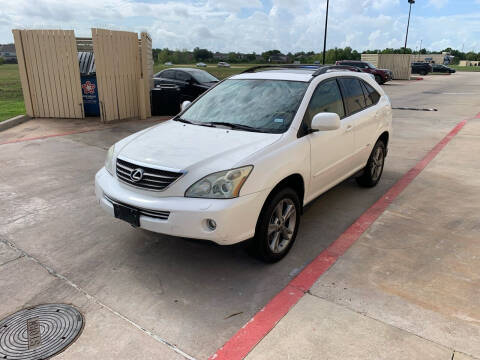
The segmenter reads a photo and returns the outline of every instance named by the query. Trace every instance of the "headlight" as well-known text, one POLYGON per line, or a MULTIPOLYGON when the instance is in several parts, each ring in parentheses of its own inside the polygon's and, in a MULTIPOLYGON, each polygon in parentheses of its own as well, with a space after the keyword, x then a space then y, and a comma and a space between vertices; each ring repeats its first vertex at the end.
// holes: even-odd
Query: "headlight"
POLYGON ((226 199, 238 197, 240 191, 242 187, 253 168, 251 165, 243 167, 219 172, 208 175, 190 186, 185 193, 185 197, 206 198, 226 199))
POLYGON ((113 176, 115 168, 113 160, 114 149, 114 145, 112 145, 108 150, 105 162, 105 167, 108 172, 113 176))

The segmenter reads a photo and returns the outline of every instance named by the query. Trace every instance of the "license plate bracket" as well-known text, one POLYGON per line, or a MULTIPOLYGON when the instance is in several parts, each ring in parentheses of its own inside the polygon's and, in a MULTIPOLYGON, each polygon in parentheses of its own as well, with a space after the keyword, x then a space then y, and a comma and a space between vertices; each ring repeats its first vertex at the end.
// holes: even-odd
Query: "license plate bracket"
POLYGON ((119 204, 113 204, 114 210, 114 214, 116 218, 120 219, 129 223, 133 226, 138 227, 140 226, 140 215, 138 209, 133 208, 119 204))

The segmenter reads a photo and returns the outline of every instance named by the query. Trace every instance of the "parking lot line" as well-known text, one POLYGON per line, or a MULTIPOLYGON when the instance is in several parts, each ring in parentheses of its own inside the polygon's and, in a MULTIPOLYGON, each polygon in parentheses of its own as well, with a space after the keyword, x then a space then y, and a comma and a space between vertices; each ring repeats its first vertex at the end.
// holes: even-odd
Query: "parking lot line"
MULTIPOLYGON (((322 252, 308 265, 282 290, 263 308, 213 355, 209 359, 221 360, 226 359, 230 360, 243 359, 250 352, 305 294, 319 278, 323 274, 333 265, 340 256, 344 254, 353 243, 364 233, 398 196, 425 168, 448 143, 464 126, 468 122, 468 118, 460 122, 413 167, 406 173, 378 200, 367 210, 344 232, 326 249, 322 252)), ((480 118, 479 112, 475 118, 480 118)))

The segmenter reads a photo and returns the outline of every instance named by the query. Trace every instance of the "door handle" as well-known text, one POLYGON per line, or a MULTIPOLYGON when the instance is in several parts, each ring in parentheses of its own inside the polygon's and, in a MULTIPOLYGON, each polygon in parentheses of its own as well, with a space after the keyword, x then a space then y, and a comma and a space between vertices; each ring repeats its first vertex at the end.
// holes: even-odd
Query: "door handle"
POLYGON ((347 124, 346 131, 348 132, 352 130, 353 129, 353 125, 349 124, 348 126, 347 124))

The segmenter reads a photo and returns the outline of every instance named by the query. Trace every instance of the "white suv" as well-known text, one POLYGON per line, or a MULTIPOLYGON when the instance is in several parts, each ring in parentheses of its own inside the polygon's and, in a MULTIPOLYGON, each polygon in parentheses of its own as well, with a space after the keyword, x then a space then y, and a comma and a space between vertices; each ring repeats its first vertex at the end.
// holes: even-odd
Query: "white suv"
POLYGON ((263 65, 218 83, 193 103, 182 103, 182 112, 173 119, 134 134, 118 142, 109 149, 105 165, 96 175, 96 196, 102 207, 113 216, 150 231, 184 237, 209 240, 225 245, 247 240, 247 248, 251 254, 267 262, 279 261, 289 251, 295 240, 303 207, 321 194, 353 174, 361 186, 374 187, 381 177, 391 131, 392 113, 389 99, 380 86, 367 74, 346 71, 340 66, 312 67, 298 66, 269 68, 263 65))

